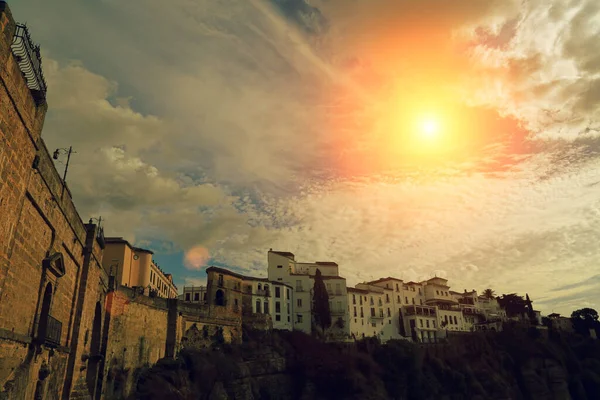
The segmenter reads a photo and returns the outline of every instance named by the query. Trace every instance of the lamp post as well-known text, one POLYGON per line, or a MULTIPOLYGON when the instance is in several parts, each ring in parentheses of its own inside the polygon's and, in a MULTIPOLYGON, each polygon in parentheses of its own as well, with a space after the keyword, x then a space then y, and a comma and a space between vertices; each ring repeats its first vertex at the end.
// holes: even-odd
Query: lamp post
POLYGON ((61 153, 63 154, 67 154, 67 159, 63 176, 62 188, 61 193, 61 199, 63 198, 65 186, 66 186, 66 178, 71 154, 73 153, 77 153, 72 150, 72 146, 71 145, 68 149, 66 148, 59 148, 55 150, 53 154, 53 158, 54 160, 58 160, 61 153))

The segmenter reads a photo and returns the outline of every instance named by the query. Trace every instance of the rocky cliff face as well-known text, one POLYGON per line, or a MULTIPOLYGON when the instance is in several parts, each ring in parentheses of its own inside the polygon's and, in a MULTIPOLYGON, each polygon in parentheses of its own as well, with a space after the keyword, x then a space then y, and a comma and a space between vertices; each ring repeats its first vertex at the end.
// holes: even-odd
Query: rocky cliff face
POLYGON ((557 336, 547 339, 535 333, 514 330, 500 333, 464 336, 446 344, 419 346, 402 341, 392 342, 382 345, 374 341, 365 341, 350 345, 325 344, 299 333, 285 333, 261 334, 238 346, 229 346, 207 350, 186 349, 174 360, 161 360, 156 366, 141 374, 131 399, 244 399, 362 399, 507 399, 590 400, 600 398, 600 342, 576 337, 565 338, 557 336))

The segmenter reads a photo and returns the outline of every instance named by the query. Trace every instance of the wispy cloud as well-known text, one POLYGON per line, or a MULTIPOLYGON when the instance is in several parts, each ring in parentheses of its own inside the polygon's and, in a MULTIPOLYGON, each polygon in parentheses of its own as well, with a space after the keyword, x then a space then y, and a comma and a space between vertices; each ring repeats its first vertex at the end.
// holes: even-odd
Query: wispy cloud
MULTIPOLYGON (((164 244, 164 248, 188 253, 187 269, 202 270, 208 261, 264 276, 267 248, 294 250, 301 259, 335 259, 350 283, 390 274, 415 281, 435 274, 447 276, 457 290, 493 288, 498 292, 528 292, 537 304, 564 312, 588 304, 599 307, 596 287, 600 210, 598 110, 600 106, 597 71, 600 66, 597 17, 600 5, 594 0, 552 1, 339 1, 242 1, 229 3, 175 0, 168 4, 153 0, 140 4, 111 0, 89 3, 67 0, 52 3, 36 0, 11 4, 16 18, 27 21, 44 51, 44 68, 49 84, 49 111, 43 135, 51 148, 73 145, 76 151, 67 181, 83 217, 102 214, 109 234, 164 244), (418 99, 421 88, 433 86, 437 95, 456 102, 452 111, 464 115, 469 133, 452 145, 453 152, 426 159, 411 155, 390 124, 400 108, 418 99)), ((191 272, 180 268, 177 282, 192 282, 191 272)))

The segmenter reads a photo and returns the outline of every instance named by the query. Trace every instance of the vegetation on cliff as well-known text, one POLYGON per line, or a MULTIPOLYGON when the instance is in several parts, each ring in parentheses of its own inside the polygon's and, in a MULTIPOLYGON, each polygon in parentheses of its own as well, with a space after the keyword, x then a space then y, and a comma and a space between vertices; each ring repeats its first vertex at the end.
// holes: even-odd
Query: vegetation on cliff
POLYGON ((600 342, 577 335, 567 336, 552 332, 510 327, 503 332, 470 334, 452 338, 447 343, 434 345, 417 345, 404 341, 392 341, 382 345, 373 339, 351 344, 327 344, 299 332, 246 333, 244 343, 236 346, 220 345, 211 350, 184 349, 176 360, 163 360, 139 376, 132 398, 141 399, 426 399, 596 399, 600 390, 600 342))

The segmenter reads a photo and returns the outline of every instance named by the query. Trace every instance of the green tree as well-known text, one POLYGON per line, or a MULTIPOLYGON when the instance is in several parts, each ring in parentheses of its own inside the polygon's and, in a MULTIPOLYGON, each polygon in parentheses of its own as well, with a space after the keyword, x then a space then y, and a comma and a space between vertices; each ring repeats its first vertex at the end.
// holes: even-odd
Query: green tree
POLYGON ((589 308, 585 308, 574 311, 571 315, 571 320, 575 331, 585 336, 589 336, 590 329, 597 329, 599 325, 598 319, 599 317, 598 313, 596 310, 589 308))
POLYGON ((499 304, 506 312, 509 317, 521 316, 526 313, 527 309, 526 302, 524 298, 514 293, 512 294, 504 294, 496 299, 499 304))
POLYGON ((490 288, 483 290, 483 296, 484 296, 488 299, 493 299, 495 295, 495 291, 490 288))
POLYGON ((332 322, 329 304, 329 296, 320 270, 317 268, 314 279, 314 283, 312 305, 312 309, 314 321, 316 326, 320 327, 323 333, 330 327, 332 322))

